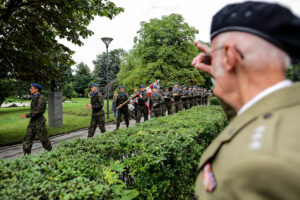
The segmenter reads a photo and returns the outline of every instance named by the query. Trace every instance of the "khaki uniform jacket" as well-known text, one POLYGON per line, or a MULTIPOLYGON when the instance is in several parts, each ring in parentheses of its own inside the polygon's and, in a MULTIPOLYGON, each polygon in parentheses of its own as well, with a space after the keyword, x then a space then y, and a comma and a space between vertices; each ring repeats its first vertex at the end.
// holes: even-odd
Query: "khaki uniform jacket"
POLYGON ((93 117, 98 116, 104 115, 103 107, 104 103, 103 97, 100 92, 96 92, 98 93, 96 94, 90 98, 90 100, 92 107, 92 115, 93 117))
POLYGON ((39 94, 31 101, 31 104, 30 113, 26 114, 26 118, 31 118, 30 122, 31 121, 36 121, 41 118, 45 119, 43 115, 46 109, 46 104, 47 104, 43 97, 39 94))
POLYGON ((232 121, 216 139, 212 143, 206 150, 202 156, 200 161, 196 183, 195 194, 197 199, 230 200, 240 199, 253 200, 270 200, 283 199, 292 200, 300 199, 300 130, 299 126, 300 122, 300 84, 298 83, 289 87, 281 89, 263 98, 239 116, 235 117, 232 121), (207 185, 205 186, 202 178, 206 176, 207 185), (207 163, 211 165, 210 169, 207 163), (209 188, 212 192, 208 192, 209 188))

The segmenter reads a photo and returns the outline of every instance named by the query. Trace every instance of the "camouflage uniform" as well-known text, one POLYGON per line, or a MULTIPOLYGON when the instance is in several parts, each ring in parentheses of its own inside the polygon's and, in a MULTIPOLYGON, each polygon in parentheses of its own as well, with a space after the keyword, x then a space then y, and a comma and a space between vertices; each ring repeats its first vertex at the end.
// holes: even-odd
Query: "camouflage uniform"
POLYGON ((172 114, 172 106, 171 97, 172 99, 171 92, 169 91, 164 91, 162 94, 164 99, 163 110, 164 115, 165 114, 167 110, 168 115, 172 114), (165 108, 165 112, 164 110, 165 108))
POLYGON ((181 101, 182 99, 183 108, 186 110, 190 108, 189 103, 189 99, 188 94, 189 96, 188 90, 183 90, 182 93, 181 101))
POLYGON ((103 97, 100 92, 97 92, 93 94, 90 100, 91 101, 92 109, 92 114, 90 126, 88 132, 88 137, 93 137, 97 126, 98 124, 102 134, 103 133, 106 132, 105 125, 105 117, 103 109, 103 97))
POLYGON ((201 98, 202 100, 201 95, 201 89, 198 89, 198 96, 197 101, 198 105, 201 105, 201 98))
POLYGON ((44 148, 49 151, 53 149, 50 142, 47 136, 46 124, 46 120, 43 115, 45 111, 46 107, 46 102, 39 94, 32 99, 30 113, 26 114, 26 118, 30 118, 30 120, 29 124, 27 128, 27 132, 23 140, 23 148, 24 154, 30 154, 31 152, 32 145, 36 135, 37 134, 44 148))
POLYGON ((151 118, 153 118, 161 116, 161 106, 164 102, 164 100, 162 96, 160 95, 162 94, 157 93, 153 93, 150 98, 149 105, 150 103, 151 113, 151 118), (153 105, 156 104, 155 106, 153 105))
POLYGON ((191 89, 189 89, 188 92, 188 98, 189 108, 192 108, 193 106, 193 93, 191 89))
POLYGON ((159 115, 164 116, 165 116, 166 111, 166 107, 165 102, 163 96, 164 91, 163 90, 159 90, 159 94, 162 96, 163 100, 163 101, 160 106, 161 108, 161 114, 159 115))
POLYGON ((182 109, 181 93, 181 91, 177 88, 178 89, 174 88, 172 92, 173 101, 172 102, 172 114, 174 114, 178 112, 182 109), (176 94, 176 96, 173 95, 176 94))
POLYGON ((140 123, 142 116, 143 114, 144 120, 145 121, 149 120, 148 119, 148 107, 145 105, 148 100, 148 94, 145 92, 140 92, 138 97, 137 114, 137 118, 136 123, 140 123))
MULTIPOLYGON (((126 104, 124 105, 120 108, 118 110, 117 123, 116 128, 119 129, 122 117, 123 114, 124 116, 126 127, 129 127, 129 115, 128 104, 126 104)), ((120 93, 117 98, 116 105, 117 103, 117 107, 125 102, 129 99, 128 94, 124 93, 120 93)))
POLYGON ((193 92, 193 106, 197 106, 197 96, 198 94, 196 90, 195 89, 194 87, 193 92))

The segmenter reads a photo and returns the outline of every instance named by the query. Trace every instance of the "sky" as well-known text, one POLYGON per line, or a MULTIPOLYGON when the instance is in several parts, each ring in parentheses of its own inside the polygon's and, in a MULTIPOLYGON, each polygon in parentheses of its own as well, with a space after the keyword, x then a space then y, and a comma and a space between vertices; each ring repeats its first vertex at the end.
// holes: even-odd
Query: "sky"
MULTIPOLYGON (((94 70, 93 60, 95 60, 97 55, 107 50, 104 44, 101 40, 102 37, 110 37, 114 39, 109 46, 109 50, 121 48, 127 51, 133 47, 133 41, 135 36, 137 36, 137 32, 140 28, 140 22, 144 21, 148 22, 153 18, 161 18, 162 16, 174 13, 181 14, 189 25, 194 27, 200 32, 196 36, 196 40, 200 40, 206 42, 210 41, 209 37, 211 21, 214 14, 223 7, 229 3, 242 2, 241 0, 110 0, 118 6, 124 8, 124 12, 118 15, 111 20, 105 17, 96 17, 87 28, 95 33, 86 39, 82 40, 84 44, 83 46, 77 46, 65 40, 61 40, 59 41, 75 52, 72 57, 77 64, 82 62, 88 65, 91 70, 94 70)), ((300 16, 300 0, 279 0, 275 1, 269 0, 264 0, 270 2, 276 2, 284 5, 292 10, 296 15, 300 16)))

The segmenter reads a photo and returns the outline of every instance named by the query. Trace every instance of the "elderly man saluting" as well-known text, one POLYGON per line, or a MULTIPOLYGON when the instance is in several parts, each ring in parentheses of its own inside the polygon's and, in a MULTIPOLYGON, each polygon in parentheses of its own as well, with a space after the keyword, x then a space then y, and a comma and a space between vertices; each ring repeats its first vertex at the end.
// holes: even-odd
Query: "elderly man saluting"
POLYGON ((195 191, 196 199, 212 199, 216 200, 237 199, 300 199, 300 131, 299 127, 300 119, 300 84, 285 79, 285 72, 291 61, 300 60, 300 19, 293 14, 289 9, 277 4, 258 2, 245 2, 243 3, 227 5, 214 16, 211 29, 212 49, 197 42, 195 44, 203 53, 199 54, 192 63, 195 67, 210 74, 215 80, 214 93, 235 110, 237 115, 220 135, 215 139, 202 156, 199 165, 195 191))

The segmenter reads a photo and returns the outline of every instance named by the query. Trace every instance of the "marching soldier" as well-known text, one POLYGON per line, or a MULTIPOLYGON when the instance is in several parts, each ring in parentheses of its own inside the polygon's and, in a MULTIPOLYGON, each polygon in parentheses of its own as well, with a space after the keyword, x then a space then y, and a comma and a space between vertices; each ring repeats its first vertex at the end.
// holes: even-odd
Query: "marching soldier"
POLYGON ((181 98, 183 106, 184 109, 186 110, 190 108, 189 105, 189 101, 188 97, 189 99, 188 92, 186 85, 183 85, 182 95, 181 98))
POLYGON ((118 95, 116 103, 118 108, 117 122, 116 129, 119 129, 122 118, 122 115, 124 115, 125 122, 127 129, 129 126, 129 116, 128 107, 129 98, 127 93, 125 93, 125 88, 124 86, 120 86, 120 94, 118 95), (124 102, 128 101, 127 103, 124 102))
POLYGON ((151 118, 159 117, 161 114, 161 106, 164 102, 164 100, 160 93, 159 94, 158 87, 156 86, 153 87, 153 92, 150 98, 149 105, 150 103, 151 113, 151 118))
POLYGON ((163 113, 166 113, 167 110, 167 114, 170 115, 172 112, 172 104, 171 100, 172 96, 171 92, 169 91, 169 87, 165 87, 165 91, 162 93, 164 100, 163 109, 163 113))
POLYGON ((87 105, 86 108, 91 109, 92 107, 92 114, 90 126, 88 130, 88 137, 93 137, 97 126, 98 124, 102 134, 103 133, 106 132, 105 125, 105 117, 103 109, 103 97, 99 91, 98 93, 98 89, 99 85, 94 83, 90 85, 91 89, 91 100, 90 98, 91 105, 87 105))
POLYGON ((202 93, 201 92, 201 88, 199 85, 198 89, 197 93, 198 91, 198 96, 197 101, 198 105, 201 105, 201 97, 202 93))
POLYGON ((188 92, 189 102, 188 100, 189 106, 189 108, 192 108, 193 106, 193 90, 192 92, 193 88, 192 86, 189 86, 188 92))
POLYGON ((46 124, 46 120, 43 115, 45 111, 46 107, 46 102, 42 96, 40 94, 42 87, 41 85, 35 83, 31 83, 30 91, 33 96, 31 103, 31 106, 30 113, 20 116, 21 119, 27 118, 31 118, 29 124, 27 128, 27 132, 23 140, 23 149, 24 155, 32 153, 31 152, 31 150, 33 142, 37 133, 38 137, 39 135, 39 139, 46 150, 51 151, 52 147, 47 135, 46 124))
POLYGON ((140 91, 138 95, 137 113, 137 116, 136 123, 140 123, 143 114, 144 120, 145 121, 147 121, 148 120, 148 116, 149 108, 147 104, 148 99, 148 95, 145 91, 145 86, 143 85, 140 86, 140 91))
POLYGON ((193 86, 193 106, 197 106, 197 95, 198 95, 196 90, 196 86, 193 86))
POLYGON ((172 114, 174 114, 180 111, 181 109, 181 93, 178 87, 178 83, 174 83, 174 85, 172 93, 172 100, 171 98, 172 104, 172 114))
MULTIPOLYGON (((164 104, 164 100, 160 105, 161 110, 160 115, 161 116, 165 116, 165 110, 164 106, 165 108, 164 104), (164 114, 163 112, 164 110, 164 114)), ((161 88, 160 84, 157 85, 158 92, 162 97, 163 91, 161 88)), ((151 110, 151 106, 149 105, 150 110, 151 110)))

